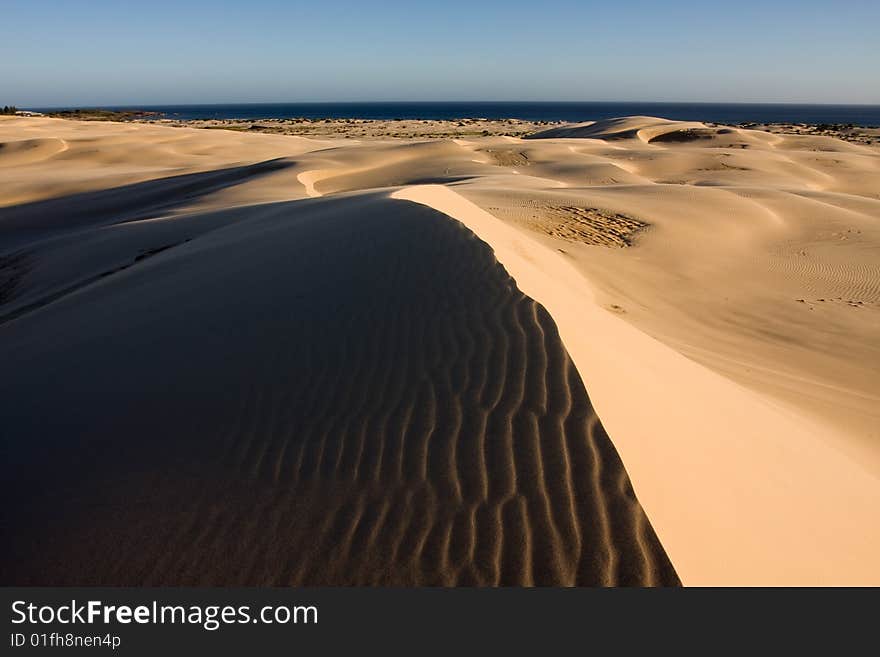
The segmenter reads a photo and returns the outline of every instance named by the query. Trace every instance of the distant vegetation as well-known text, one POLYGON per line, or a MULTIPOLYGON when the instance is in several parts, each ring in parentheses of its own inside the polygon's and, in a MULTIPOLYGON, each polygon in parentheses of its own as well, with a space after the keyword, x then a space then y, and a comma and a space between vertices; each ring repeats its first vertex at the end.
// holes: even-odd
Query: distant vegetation
POLYGON ((138 119, 151 118, 161 116, 160 112, 153 112, 137 110, 125 110, 125 111, 94 108, 96 109, 84 109, 62 110, 51 112, 49 116, 60 118, 96 121, 125 121, 138 119))
POLYGON ((15 106, 3 106, 2 110, 0 110, 0 114, 5 115, 13 115, 18 112, 18 108, 15 106))

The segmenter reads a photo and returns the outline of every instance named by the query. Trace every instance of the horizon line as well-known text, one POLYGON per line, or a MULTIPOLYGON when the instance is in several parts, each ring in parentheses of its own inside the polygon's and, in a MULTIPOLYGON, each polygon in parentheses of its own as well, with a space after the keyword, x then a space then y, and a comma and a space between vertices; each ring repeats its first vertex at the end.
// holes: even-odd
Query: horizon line
POLYGON ((756 105, 779 106, 818 106, 841 107, 880 107, 880 103, 845 103, 786 101, 700 101, 678 100, 494 100, 490 99, 472 100, 449 99, 451 100, 315 100, 275 101, 234 101, 212 102, 173 102, 62 104, 21 106, 21 109, 77 109, 130 108, 172 106, 184 107, 191 106, 264 105, 308 105, 331 104, 345 105, 366 104, 434 104, 439 103, 462 104, 527 104, 588 104, 603 105, 628 104, 637 105, 641 104, 666 105, 756 105))

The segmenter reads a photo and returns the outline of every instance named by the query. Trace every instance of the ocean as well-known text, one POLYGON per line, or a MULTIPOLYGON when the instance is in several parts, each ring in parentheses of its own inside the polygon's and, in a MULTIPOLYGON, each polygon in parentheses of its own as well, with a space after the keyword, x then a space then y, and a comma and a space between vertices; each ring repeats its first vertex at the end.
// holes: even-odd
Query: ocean
MULTIPOLYGON (((647 115, 682 120, 705 121, 732 124, 744 122, 776 122, 853 124, 863 126, 880 126, 880 105, 760 104, 712 103, 608 102, 334 102, 330 103, 286 103, 116 106, 106 109, 159 111, 165 118, 186 119, 348 118, 383 119, 401 119, 516 118, 534 121, 556 121, 577 122, 633 115, 647 115)), ((77 108, 32 108, 39 111, 77 108)))

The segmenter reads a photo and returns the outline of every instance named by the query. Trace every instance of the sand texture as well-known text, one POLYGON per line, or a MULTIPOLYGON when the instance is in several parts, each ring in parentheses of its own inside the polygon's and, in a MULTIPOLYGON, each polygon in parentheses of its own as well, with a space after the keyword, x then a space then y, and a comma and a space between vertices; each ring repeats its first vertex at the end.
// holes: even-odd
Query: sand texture
POLYGON ((430 139, 311 139, 281 134, 43 118, 0 118, 0 358, 5 490, 3 584, 225 584, 544 585, 880 584, 880 148, 810 131, 792 134, 643 117, 628 118, 556 127, 529 135, 430 139))
POLYGON ((461 224, 421 205, 395 202, 384 194, 276 204, 205 229, 205 219, 180 223, 133 219, 173 199, 277 171, 267 164, 137 185, 112 194, 86 194, 66 214, 55 199, 3 212, 0 222, 12 237, 36 227, 47 233, 24 248, 33 267, 42 261, 94 260, 79 282, 60 288, 50 285, 29 297, 25 282, 13 292, 2 330, 4 367, 17 373, 2 382, 6 428, 16 440, 6 444, 7 484, 20 502, 7 511, 4 581, 22 584, 106 584, 663 585, 679 583, 545 309, 521 293, 487 246, 461 224), (69 230, 84 231, 79 239, 60 239, 69 230))

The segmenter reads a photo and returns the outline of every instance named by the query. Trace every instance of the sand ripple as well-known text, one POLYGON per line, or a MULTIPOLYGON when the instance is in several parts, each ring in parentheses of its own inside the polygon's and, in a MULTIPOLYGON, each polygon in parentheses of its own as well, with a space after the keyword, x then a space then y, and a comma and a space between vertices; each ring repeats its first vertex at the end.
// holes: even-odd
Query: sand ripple
POLYGON ((374 196, 282 204, 272 217, 239 224, 154 256, 77 294, 76 304, 62 300, 5 325, 4 358, 29 364, 2 393, 17 410, 5 426, 19 438, 9 460, 20 506, 8 510, 4 583, 105 584, 663 585, 679 583, 546 310, 520 292, 485 243, 456 221, 428 208, 374 196), (40 339, 60 323, 71 327, 61 355, 40 339), (90 365, 87 380, 61 362, 73 355, 90 365), (31 477, 39 477, 43 494, 22 492, 31 477), (47 519, 43 526, 22 531, 33 516, 47 519), (51 361, 59 365, 51 382, 42 376, 51 361))

